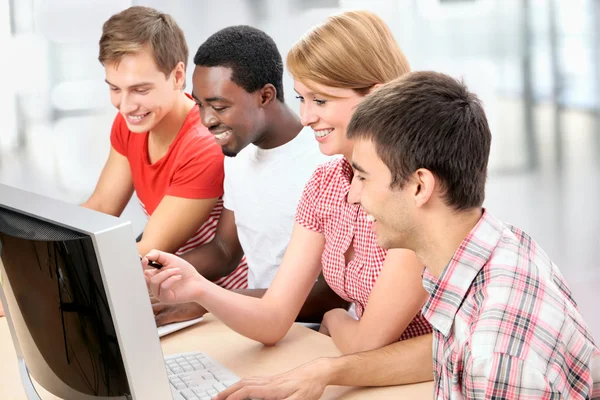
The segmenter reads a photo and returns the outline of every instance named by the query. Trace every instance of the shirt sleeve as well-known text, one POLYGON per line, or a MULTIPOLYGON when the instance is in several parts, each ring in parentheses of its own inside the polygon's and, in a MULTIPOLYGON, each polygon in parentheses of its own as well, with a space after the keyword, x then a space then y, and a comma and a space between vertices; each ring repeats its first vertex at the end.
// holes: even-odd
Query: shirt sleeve
POLYGON ((308 229, 317 232, 322 233, 322 222, 318 212, 318 207, 320 194, 321 184, 324 174, 324 166, 319 166, 315 171, 305 186, 296 211, 296 222, 308 229))
POLYGON ((488 357, 476 357, 469 362, 463 377, 464 384, 462 390, 464 397, 471 399, 501 399, 540 398, 546 399, 563 398, 551 386, 546 377, 541 372, 526 361, 510 355, 499 353, 495 353, 488 357))
POLYGON ((117 152, 126 157, 128 153, 128 143, 130 132, 127 128, 126 124, 121 114, 117 114, 115 118, 111 129, 111 133, 110 137, 111 145, 117 152))
POLYGON ((196 138, 187 144, 182 152, 179 156, 178 164, 166 194, 170 196, 194 199, 213 198, 217 198, 223 195, 223 184, 224 176, 223 155, 219 146, 212 140, 208 140, 205 138, 196 138))

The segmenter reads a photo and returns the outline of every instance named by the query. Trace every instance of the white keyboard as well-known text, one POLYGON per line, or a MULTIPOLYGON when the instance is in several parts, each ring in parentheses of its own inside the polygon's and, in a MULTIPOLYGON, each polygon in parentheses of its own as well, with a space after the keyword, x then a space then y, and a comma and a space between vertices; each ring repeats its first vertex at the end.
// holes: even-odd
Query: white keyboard
POLYGON ((240 380, 237 376, 206 354, 197 352, 191 352, 172 355, 165 357, 165 362, 174 400, 209 400, 227 387, 240 380))

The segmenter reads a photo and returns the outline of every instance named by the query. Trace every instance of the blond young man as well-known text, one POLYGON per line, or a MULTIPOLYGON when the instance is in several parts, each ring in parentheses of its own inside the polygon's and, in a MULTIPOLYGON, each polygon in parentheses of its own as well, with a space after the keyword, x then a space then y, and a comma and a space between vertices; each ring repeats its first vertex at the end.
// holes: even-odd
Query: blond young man
MULTIPOLYGON (((104 66, 112 104, 118 109, 111 131, 111 150, 94 192, 82 206, 119 217, 135 190, 149 221, 138 245, 139 254, 144 255, 152 248, 182 254, 213 239, 223 206, 223 154, 211 135, 201 122, 199 110, 191 96, 184 93, 188 48, 182 31, 172 17, 151 8, 135 6, 114 15, 105 22, 99 45, 99 60, 104 66)), ((243 261, 230 275, 217 279, 216 284, 229 289, 246 287, 247 267, 243 261)))

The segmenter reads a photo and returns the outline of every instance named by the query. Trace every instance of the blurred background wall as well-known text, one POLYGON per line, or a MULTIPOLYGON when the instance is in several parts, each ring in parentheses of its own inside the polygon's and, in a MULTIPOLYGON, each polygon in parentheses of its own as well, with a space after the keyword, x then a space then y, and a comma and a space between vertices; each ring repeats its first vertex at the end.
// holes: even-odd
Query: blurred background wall
MULTIPOLYGON (((109 130, 116 111, 111 105, 102 67, 97 60, 97 45, 103 22, 114 13, 133 5, 147 5, 171 14, 184 30, 190 49, 190 66, 197 47, 213 32, 228 25, 249 24, 265 30, 276 40, 283 57, 302 33, 331 14, 350 9, 370 9, 387 21, 415 70, 432 69, 463 78, 484 102, 493 135, 486 206, 497 216, 525 229, 543 246, 564 273, 596 338, 600 340, 600 267, 595 250, 600 248, 600 136, 598 118, 600 81, 600 0, 222 0, 218 2, 199 0, 0 0, 0 117, 0 182, 79 204, 91 194, 109 151, 109 130)), ((134 198, 123 215, 141 232, 146 221, 134 198)), ((286 74, 284 83, 287 103, 297 110, 290 77, 286 74)), ((193 68, 188 68, 189 89, 193 68)))

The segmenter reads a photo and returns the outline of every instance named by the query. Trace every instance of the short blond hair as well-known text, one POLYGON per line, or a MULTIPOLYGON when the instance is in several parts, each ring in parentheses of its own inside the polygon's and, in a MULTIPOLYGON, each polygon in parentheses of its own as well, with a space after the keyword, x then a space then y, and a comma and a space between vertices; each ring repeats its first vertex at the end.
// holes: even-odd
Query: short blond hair
POLYGON ((364 96, 374 85, 388 82, 411 71, 407 60, 386 23, 374 13, 366 11, 350 11, 330 17, 322 24, 308 31, 292 48, 287 56, 286 65, 294 79, 304 82, 310 80, 318 84, 331 87, 352 89, 364 96))
POLYGON ((124 56, 136 53, 148 48, 158 68, 167 78, 179 62, 183 62, 187 67, 188 49, 184 33, 171 16, 149 7, 134 6, 112 16, 104 23, 101 38, 99 42, 99 60, 103 65, 107 62, 119 62, 124 56))

